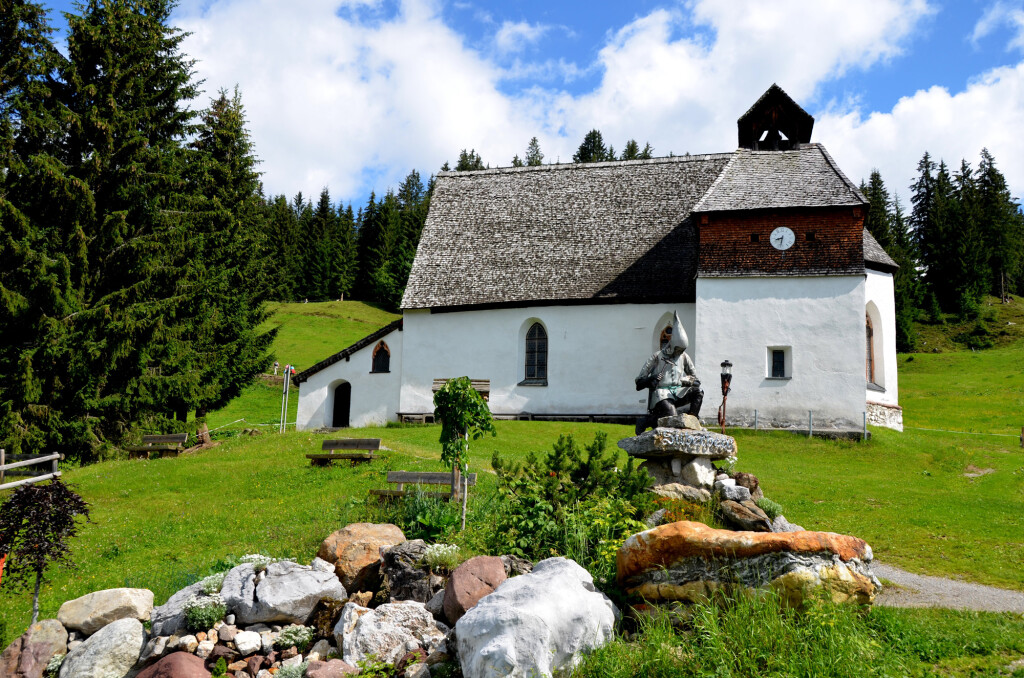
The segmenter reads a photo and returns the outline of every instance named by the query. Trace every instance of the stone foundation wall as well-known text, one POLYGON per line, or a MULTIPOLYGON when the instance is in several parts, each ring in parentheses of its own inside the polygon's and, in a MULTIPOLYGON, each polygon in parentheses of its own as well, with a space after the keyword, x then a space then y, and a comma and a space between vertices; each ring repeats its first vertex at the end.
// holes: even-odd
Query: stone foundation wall
POLYGON ((868 423, 873 425, 887 427, 902 432, 903 430, 903 422, 902 407, 895 405, 891 405, 867 401, 867 413, 868 423))

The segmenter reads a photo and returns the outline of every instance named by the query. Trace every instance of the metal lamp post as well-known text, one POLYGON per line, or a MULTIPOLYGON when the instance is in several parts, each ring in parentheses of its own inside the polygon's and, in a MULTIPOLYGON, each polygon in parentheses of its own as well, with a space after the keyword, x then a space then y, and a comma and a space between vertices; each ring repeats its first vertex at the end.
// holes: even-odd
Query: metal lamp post
POLYGON ((732 364, 728 359, 721 362, 721 384, 723 400, 718 412, 718 419, 723 435, 725 432, 726 408, 727 396, 731 390, 732 368, 732 364))

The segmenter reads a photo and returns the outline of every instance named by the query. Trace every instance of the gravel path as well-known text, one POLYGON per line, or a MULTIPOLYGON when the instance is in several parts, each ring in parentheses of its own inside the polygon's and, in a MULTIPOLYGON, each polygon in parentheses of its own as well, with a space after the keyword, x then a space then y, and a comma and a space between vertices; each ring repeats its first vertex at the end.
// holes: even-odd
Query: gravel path
POLYGON ((875 604, 894 607, 935 607, 984 611, 1024 613, 1024 593, 937 577, 913 574, 892 566, 874 561, 872 568, 876 577, 891 581, 901 588, 885 588, 876 596, 875 604))

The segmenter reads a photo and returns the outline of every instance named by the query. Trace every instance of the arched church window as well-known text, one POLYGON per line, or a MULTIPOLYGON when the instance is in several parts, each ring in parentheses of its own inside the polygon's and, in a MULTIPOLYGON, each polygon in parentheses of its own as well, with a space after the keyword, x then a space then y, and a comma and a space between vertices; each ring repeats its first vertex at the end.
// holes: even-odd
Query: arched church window
POLYGON ((659 345, 661 349, 665 348, 671 339, 672 329, 671 325, 667 325, 662 331, 660 335, 659 341, 659 345))
POLYGON ((544 327, 539 323, 534 323, 527 332, 525 352, 525 377, 527 381, 539 381, 547 379, 548 338, 544 327))
POLYGON ((372 359, 372 365, 371 372, 376 373, 385 373, 390 371, 390 352, 385 342, 381 340, 374 349, 372 359))
POLYGON ((874 352, 873 329, 872 322, 870 316, 866 315, 866 380, 870 383, 875 383, 875 365, 874 352))

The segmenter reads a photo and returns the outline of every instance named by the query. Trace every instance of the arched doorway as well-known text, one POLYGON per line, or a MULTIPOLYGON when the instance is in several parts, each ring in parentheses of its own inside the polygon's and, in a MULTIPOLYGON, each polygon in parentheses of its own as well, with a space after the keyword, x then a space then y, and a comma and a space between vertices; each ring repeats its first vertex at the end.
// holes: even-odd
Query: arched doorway
POLYGON ((349 427, 351 399, 351 384, 346 381, 337 385, 334 391, 332 417, 330 427, 338 428, 345 427, 349 427))

